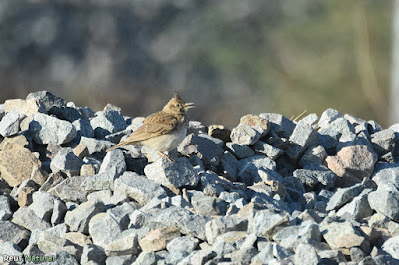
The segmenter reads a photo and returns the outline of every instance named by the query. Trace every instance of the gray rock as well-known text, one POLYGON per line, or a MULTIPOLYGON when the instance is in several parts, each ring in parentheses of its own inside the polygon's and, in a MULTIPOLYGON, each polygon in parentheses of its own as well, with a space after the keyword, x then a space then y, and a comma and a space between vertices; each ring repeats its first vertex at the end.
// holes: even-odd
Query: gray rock
POLYGON ((301 180, 301 181, 307 190, 326 189, 332 189, 334 186, 336 175, 328 169, 320 167, 320 168, 315 170, 309 169, 298 169, 293 172, 293 176, 301 180))
POLYGON ((254 155, 255 153, 249 146, 245 145, 241 145, 230 142, 228 142, 227 144, 226 142, 226 147, 239 159, 250 157, 254 155))
POLYGON ((37 241, 37 245, 40 250, 45 253, 50 253, 59 250, 68 244, 67 240, 56 235, 55 234, 48 231, 44 231, 40 233, 40 234, 37 241))
POLYGON ((242 124, 240 123, 237 127, 233 128, 230 136, 232 141, 234 144, 243 145, 252 145, 256 143, 260 138, 262 136, 260 132, 254 128, 246 124, 242 124))
POLYGON ((188 256, 178 263, 178 265, 199 265, 206 264, 206 262, 212 259, 217 256, 216 252, 209 250, 196 250, 198 251, 194 251, 188 256))
POLYGON ((274 260, 273 249, 273 243, 269 242, 266 242, 265 246, 260 249, 258 248, 260 251, 257 255, 252 258, 251 262, 253 262, 250 264, 269 264, 270 261, 274 260))
POLYGON ((22 207, 17 210, 13 215, 12 222, 30 231, 32 231, 35 229, 45 230, 50 227, 49 223, 46 222, 36 215, 34 211, 31 209, 24 207, 22 207))
POLYGON ((20 131, 20 125, 21 121, 27 116, 20 114, 14 111, 11 111, 6 114, 0 121, 0 135, 4 137, 7 137, 12 136, 16 134, 20 131))
POLYGON ((338 111, 334 109, 330 108, 323 112, 318 123, 318 126, 321 128, 325 128, 329 126, 331 122, 332 122, 338 118, 343 117, 343 115, 338 111))
POLYGON ((339 133, 328 128, 325 128, 318 130, 318 138, 317 145, 323 146, 327 153, 331 154, 335 154, 337 145, 340 137, 339 133))
POLYGON ((141 176, 133 172, 126 172, 115 181, 114 188, 114 192, 120 194, 124 194, 128 197, 137 201, 140 205, 144 205, 148 203, 152 198, 161 198, 166 196, 166 194, 159 184, 143 176, 141 176))
MULTIPOLYGON (((180 153, 184 155, 189 156, 197 155, 201 159, 202 159, 204 163, 215 166, 219 164, 224 151, 222 147, 215 143, 216 139, 204 134, 197 135, 193 134, 189 134, 178 147, 177 149, 180 153)), ((218 142, 221 140, 217 141, 218 142)))
POLYGON ((205 240, 205 227, 206 223, 211 219, 205 216, 195 215, 191 212, 185 209, 180 208, 173 206, 171 206, 162 210, 158 209, 149 219, 149 224, 152 229, 160 228, 165 226, 172 227, 179 229, 182 234, 189 235, 196 237, 202 240, 205 240))
POLYGON ((33 92, 28 95, 26 99, 27 100, 34 99, 38 99, 45 105, 47 112, 52 106, 61 107, 66 106, 66 104, 65 100, 59 97, 54 95, 51 93, 47 91, 40 91, 36 92, 33 92))
POLYGON ((106 246, 105 251, 108 256, 121 255, 128 255, 126 254, 134 255, 138 253, 139 251, 138 235, 135 228, 122 232, 118 239, 115 240, 110 243, 106 246))
POLYGON ((122 203, 122 204, 108 210, 107 212, 113 219, 117 221, 122 231, 127 229, 130 222, 130 218, 129 215, 137 208, 130 203, 126 202, 122 203))
POLYGON ((126 165, 125 158, 123 153, 121 149, 117 149, 107 153, 102 162, 99 173, 102 173, 113 167, 116 167, 118 175, 122 175, 126 170, 126 165))
POLYGON ((70 227, 70 231, 77 232, 88 233, 89 227, 89 223, 92 217, 99 213, 107 211, 105 205, 100 201, 88 201, 83 203, 82 203, 72 210, 67 212, 65 216, 65 223, 70 227))
POLYGON ((258 236, 263 236, 269 239, 272 238, 275 233, 280 229, 286 226, 290 225, 289 214, 285 212, 279 212, 272 210, 266 209, 268 210, 263 210, 259 211, 255 214, 254 218, 249 221, 248 227, 248 231, 255 233, 258 236))
POLYGON ((292 160, 297 160, 306 150, 309 146, 316 145, 317 143, 317 139, 318 135, 317 133, 311 126, 304 122, 300 121, 296 126, 295 129, 289 139, 290 145, 286 151, 287 156, 292 160))
POLYGON ((245 240, 247 234, 243 231, 232 231, 221 235, 217 237, 211 249, 217 253, 218 257, 226 257, 231 256, 232 253, 240 249, 245 240))
POLYGON ((61 200, 66 202, 68 201, 79 202, 83 202, 87 200, 86 198, 87 192, 80 187, 86 176, 75 176, 77 177, 73 177, 62 180, 62 181, 53 187, 48 190, 49 193, 55 196, 61 200))
POLYGON ((262 141, 258 140, 253 146, 254 151, 257 153, 264 154, 273 160, 275 160, 283 154, 284 152, 282 149, 275 147, 266 143, 262 141))
POLYGON ((396 139, 394 131, 390 129, 386 129, 375 133, 371 135, 371 141, 373 145, 375 150, 379 156, 383 155, 393 150, 394 150, 396 143, 396 139))
POLYGON ((5 115, 5 105, 4 104, 0 104, 0 121, 5 115))
POLYGON ((245 218, 241 216, 237 215, 230 215, 232 216, 219 217, 210 221, 206 223, 205 229, 206 233, 206 238, 209 244, 213 244, 218 236, 219 236, 225 233, 233 231, 246 231, 248 227, 248 220, 245 218))
POLYGON ((33 118, 29 125, 29 131, 32 133, 34 141, 39 144, 56 144, 60 145, 71 142, 76 136, 76 130, 70 122, 57 119, 58 118, 51 117, 45 114, 40 113, 36 113, 33 118))
POLYGON ((59 119, 64 120, 71 122, 78 120, 82 118, 83 118, 79 111, 76 108, 72 107, 64 106, 60 107, 54 106, 48 110, 48 114, 51 115, 56 115, 59 119))
POLYGON ((64 173, 68 176, 78 176, 83 163, 84 162, 73 153, 73 149, 69 147, 60 150, 51 162, 50 167, 53 173, 60 171, 64 173))
POLYGON ((384 242, 384 243, 382 246, 382 250, 383 250, 389 254, 395 259, 399 259, 399 236, 394 236, 396 237, 393 237, 384 242))
POLYGON ((344 219, 350 219, 352 218, 359 221, 364 218, 372 215, 373 213, 373 208, 372 210, 367 199, 368 195, 363 193, 362 194, 356 197, 349 203, 345 205, 337 211, 336 215, 339 216, 344 219))
POLYGON ((312 126, 313 129, 316 129, 318 125, 318 122, 319 118, 316 113, 312 113, 308 115, 301 119, 303 121, 311 126, 312 126))
POLYGON ((317 198, 315 193, 313 192, 308 192, 303 194, 302 195, 298 202, 302 207, 302 209, 314 209, 315 203, 317 202, 317 198))
MULTIPOLYGON (((136 259, 136 256, 128 255, 123 255, 119 256, 108 256, 105 263, 107 265, 118 265, 129 264, 133 264, 136 259)), ((151 254, 151 253, 144 253, 147 254, 151 254)))
POLYGON ((12 215, 13 214, 10 208, 10 205, 8 197, 4 195, 0 195, 0 221, 4 221, 10 218, 12 215))
POLYGON ((184 237, 179 237, 175 238, 167 244, 166 248, 169 252, 180 251, 185 251, 190 253, 194 251, 198 246, 199 245, 199 241, 197 238, 190 236, 182 236, 184 237))
POLYGON ((2 258, 2 263, 0 264, 19 264, 23 262, 24 260, 21 250, 19 246, 11 242, 5 242, 0 245, 0 255, 2 258))
POLYGON ((277 242, 281 246, 287 249, 295 250, 299 244, 303 243, 312 242, 320 242, 321 238, 321 235, 318 224, 312 221, 305 221, 300 225, 292 226, 288 226, 284 228, 278 232, 273 236, 273 240, 277 242))
POLYGON ((218 198, 207 196, 204 194, 200 192, 202 194, 197 194, 191 197, 191 205, 192 203, 194 209, 197 214, 207 216, 212 216, 219 215, 222 213, 221 212, 217 204, 217 202, 218 198))
POLYGON ((55 197, 52 195, 46 192, 40 191, 37 191, 32 194, 33 202, 28 208, 32 210, 38 217, 45 221, 49 223, 53 212, 54 207, 54 203, 55 197))
POLYGON ((328 154, 327 153, 323 146, 319 145, 311 147, 308 148, 308 149, 301 158, 299 165, 304 168, 309 166, 312 165, 321 165, 324 161, 328 154))
POLYGON ((158 255, 155 254, 155 252, 151 252, 149 253, 145 252, 141 252, 139 256, 137 258, 134 263, 131 264, 136 265, 150 265, 157 264, 157 261, 160 259, 158 255))
POLYGON ((309 265, 313 264, 315 265, 319 264, 319 257, 317 253, 315 248, 312 245, 308 244, 299 244, 296 250, 294 261, 295 259, 295 264, 302 265, 309 265))
POLYGON ((383 130, 382 126, 376 122, 372 120, 368 120, 370 121, 367 121, 368 125, 368 128, 370 135, 382 130, 383 130))
POLYGON ((57 251, 54 253, 54 261, 50 263, 53 265, 77 265, 79 264, 76 259, 75 256, 67 251, 63 250, 59 250, 61 251, 57 251))
POLYGON ((340 117, 332 121, 328 126, 328 128, 336 132, 340 135, 344 137, 355 133, 355 129, 353 125, 346 119, 342 117, 340 117))
POLYGON ((320 231, 323 237, 327 243, 331 248, 332 249, 338 249, 339 247, 340 242, 339 242, 345 235, 348 239, 348 235, 356 235, 359 233, 352 224, 348 221, 344 222, 332 222, 330 223, 326 222, 322 222, 320 225, 320 231))
POLYGON ((126 127, 126 123, 122 115, 117 111, 113 110, 111 110, 107 111, 97 112, 95 117, 90 120, 90 123, 93 129, 94 129, 95 137, 99 139, 102 139, 109 134, 124 130, 126 127))
POLYGON ((329 211, 336 209, 337 209, 343 205, 350 201, 361 193, 363 189, 363 187, 360 183, 350 187, 344 188, 338 188, 337 190, 329 200, 327 206, 326 210, 329 211))
POLYGON ((295 128, 295 123, 287 118, 280 114, 274 113, 262 113, 258 116, 264 119, 270 123, 271 131, 275 132, 276 134, 280 135, 285 138, 289 138, 295 128))
POLYGON ((52 214, 51 219, 51 223, 53 226, 56 225, 60 224, 63 222, 67 209, 66 205, 61 201, 57 199, 54 199, 53 213, 52 214))
POLYGON ((0 236, 1 240, 5 241, 9 241, 16 244, 18 244, 21 242, 17 242, 16 239, 21 238, 22 238, 27 234, 27 230, 21 227, 10 221, 0 221, 0 236))
POLYGON ((354 247, 350 249, 350 253, 351 261, 359 263, 360 262, 365 258, 365 254, 364 253, 360 248, 354 247))
POLYGON ((376 191, 372 192, 368 195, 368 200, 370 207, 379 213, 381 213, 386 216, 394 220, 395 221, 399 221, 399 191, 395 190, 391 190, 378 188, 376 191))
POLYGON ((90 155, 95 155, 100 154, 98 155, 104 156, 106 152, 107 149, 114 145, 112 142, 104 140, 100 140, 92 138, 89 138, 82 136, 80 142, 87 146, 90 155))
POLYGON ((95 112, 91 109, 89 107, 85 106, 86 107, 77 107, 78 110, 83 117, 87 119, 93 118, 95 116, 95 112))
POLYGON ((389 163, 378 163, 375 165, 374 172, 372 178, 372 179, 377 185, 378 186, 384 186, 388 187, 390 186, 395 189, 395 188, 399 190, 399 164, 389 163))
POLYGON ((114 180, 118 177, 117 168, 118 167, 112 167, 101 173, 97 174, 93 176, 87 176, 83 181, 80 186, 81 188, 82 189, 88 192, 98 191, 105 190, 109 190, 113 191, 114 189, 114 180))
POLYGON ((99 246, 92 244, 87 244, 85 245, 84 245, 81 257, 80 264, 84 265, 89 264, 104 264, 107 257, 105 253, 99 246))
POLYGON ((248 247, 250 248, 246 248, 238 250, 232 253, 231 257, 231 261, 234 263, 239 264, 250 264, 253 257, 257 255, 258 253, 257 249, 253 247, 248 247))
POLYGON ((223 171, 225 177, 232 181, 236 181, 237 179, 237 174, 239 166, 239 163, 235 156, 230 153, 229 151, 225 151, 223 155, 222 161, 223 171))
POLYGON ((178 158, 173 162, 165 158, 161 158, 163 159, 159 159, 153 163, 147 165, 144 169, 145 174, 147 178, 156 182, 164 186, 169 187, 180 188, 186 186, 196 186, 199 180, 199 176, 195 173, 193 167, 189 162, 187 158, 178 158))
POLYGON ((238 175, 238 180, 246 184, 247 185, 251 185, 258 182, 262 180, 261 176, 259 174, 259 170, 266 172, 265 173, 273 174, 275 175, 279 173, 275 172, 276 167, 276 163, 268 157, 260 155, 256 155, 239 161, 240 165, 238 175))
POLYGON ((89 120, 85 118, 81 119, 79 119, 72 122, 72 124, 75 128, 77 133, 75 140, 76 142, 80 142, 81 137, 94 138, 94 132, 93 128, 92 128, 89 120))

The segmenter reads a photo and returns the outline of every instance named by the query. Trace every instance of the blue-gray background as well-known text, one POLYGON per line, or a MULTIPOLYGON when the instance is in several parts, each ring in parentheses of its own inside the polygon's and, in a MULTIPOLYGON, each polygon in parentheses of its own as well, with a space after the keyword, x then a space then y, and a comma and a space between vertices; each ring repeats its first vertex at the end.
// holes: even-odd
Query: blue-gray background
POLYGON ((223 124, 231 127, 236 125, 240 117, 248 113, 279 112, 290 118, 306 110, 319 114, 329 107, 367 119, 373 119, 385 126, 388 122, 392 32, 392 1, 358 0, 354 1, 282 0, 217 0, 140 0, 136 1, 120 0, 68 0, 40 1, 1 0, 0 5, 0 102, 12 98, 25 98, 30 91, 48 90, 80 106, 87 106, 100 111, 108 102, 121 107, 126 116, 145 116, 160 109, 176 89, 186 101, 194 101, 198 107, 191 112, 191 118, 207 124, 223 124))

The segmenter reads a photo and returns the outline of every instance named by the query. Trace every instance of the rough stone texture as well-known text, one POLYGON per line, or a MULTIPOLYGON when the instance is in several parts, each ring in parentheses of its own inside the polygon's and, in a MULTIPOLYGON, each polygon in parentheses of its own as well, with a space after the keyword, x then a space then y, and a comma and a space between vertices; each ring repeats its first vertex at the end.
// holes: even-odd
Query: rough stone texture
POLYGON ((214 139, 207 135, 201 134, 200 135, 190 134, 183 141, 177 148, 180 153, 184 155, 189 156, 197 155, 201 159, 202 159, 204 163, 211 165, 215 165, 215 166, 219 164, 223 153, 224 152, 223 148, 214 142, 214 139))
POLYGON ((45 230, 50 227, 49 223, 46 222, 37 216, 34 211, 28 208, 22 207, 24 208, 19 208, 13 215, 13 217, 11 221, 16 224, 31 231, 35 230, 36 229, 45 230))
POLYGON ((14 111, 10 112, 9 112, 1 119, 0 124, 0 135, 4 137, 7 137, 12 136, 18 133, 20 129, 20 125, 21 121, 27 116, 20 114, 14 111))
POLYGON ((248 220, 240 216, 228 216, 226 217, 220 217, 212 220, 207 223, 205 228, 206 234, 206 238, 208 242, 208 243, 213 244, 215 240, 218 236, 231 231, 246 231, 248 226, 248 220))
POLYGON ((337 185, 342 187, 343 186, 348 186, 360 182, 365 178, 370 177, 373 171, 375 162, 377 161, 377 155, 366 146, 357 145, 355 146, 350 146, 344 147, 338 152, 336 156, 328 156, 325 161, 329 169, 335 173, 339 178, 337 178, 337 185))
POLYGON ((83 159, 85 157, 89 156, 90 154, 88 148, 84 144, 80 143, 80 144, 76 146, 73 150, 73 152, 78 158, 83 159))
POLYGON ((122 231, 118 223, 110 214, 103 212, 96 211, 96 212, 92 214, 92 217, 87 224, 88 226, 88 231, 92 238, 93 243, 104 248, 109 244, 117 239, 120 235, 122 231))
POLYGON ((73 122, 82 118, 83 118, 79 111, 74 107, 64 106, 60 107, 54 106, 50 108, 48 112, 49 115, 56 115, 59 119, 64 120, 66 120, 70 122, 73 122))
POLYGON ((303 121, 300 121, 296 126, 292 134, 289 139, 290 145, 288 149, 286 151, 288 157, 293 160, 297 160, 305 152, 308 147, 317 144, 317 140, 318 136, 317 133, 310 125, 303 121))
POLYGON ((230 137, 232 141, 234 144, 243 145, 252 145, 261 138, 261 134, 257 129, 253 128, 246 124, 239 124, 237 127, 233 128, 230 137))
POLYGON ((106 246, 105 251, 108 256, 121 255, 134 255, 138 253, 139 251, 138 236, 136 232, 132 231, 130 233, 125 236, 121 235, 120 237, 121 237, 110 243, 106 246))
POLYGON ((264 119, 268 121, 270 124, 271 130, 277 134, 280 135, 285 138, 289 138, 290 136, 293 132, 295 128, 295 123, 287 118, 280 114, 274 113, 263 113, 259 114, 259 117, 264 119))
POLYGON ((254 144, 253 148, 256 153, 264 154, 266 155, 273 160, 275 160, 283 154, 284 152, 282 149, 275 147, 264 142, 259 140, 254 144))
POLYGON ((193 167, 186 158, 179 158, 172 162, 165 158, 162 158, 153 163, 146 166, 144 170, 145 174, 147 178, 167 187, 171 187, 178 188, 188 186, 196 186, 199 180, 199 176, 195 173, 193 167))
POLYGON ((122 175, 126 170, 126 165, 125 158, 123 153, 121 149, 117 149, 110 152, 108 152, 104 158, 100 168, 99 173, 103 173, 112 168, 115 167, 118 175, 122 175))
POLYGON ((44 105, 45 106, 47 111, 52 107, 54 106, 61 107, 66 105, 66 104, 65 100, 59 97, 54 95, 50 92, 46 91, 40 91, 36 92, 33 92, 28 95, 26 99, 26 100, 37 99, 41 101, 44 105))
POLYGON ((9 113, 13 111, 18 112, 18 113, 26 116, 33 115, 39 112, 42 113, 46 113, 47 111, 45 106, 40 100, 36 99, 29 99, 25 100, 19 99, 13 99, 11 100, 6 100, 4 104, 4 108, 6 113, 9 113))
POLYGON ((148 203, 151 199, 156 197, 160 198, 166 195, 165 191, 161 188, 161 186, 155 182, 137 174, 133 172, 126 172, 114 182, 114 187, 115 193, 123 194, 132 199, 138 202, 139 204, 144 205, 148 203))
POLYGON ((148 234, 139 241, 139 244, 142 250, 146 252, 152 252, 161 250, 165 249, 167 244, 172 240, 180 236, 180 231, 175 228, 168 227, 164 227, 149 232, 148 234))
POLYGON ((320 168, 320 170, 318 169, 313 170, 309 169, 300 169, 296 170, 293 172, 293 176, 299 179, 300 179, 304 186, 307 190, 314 190, 323 188, 326 189, 331 189, 334 187, 336 176, 334 173, 328 170, 323 170, 323 168, 320 168))
POLYGON ((0 195, 0 221, 4 221, 8 219, 12 216, 12 212, 10 208, 10 205, 8 197, 3 195, 0 195))
POLYGON ((337 249, 341 246, 344 246, 343 240, 350 235, 357 235, 358 233, 350 222, 333 222, 331 223, 321 224, 320 228, 321 234, 322 232, 323 237, 329 246, 333 249, 337 249))
POLYGON ((312 165, 319 165, 323 163, 328 154, 327 153, 323 146, 317 145, 318 146, 310 147, 309 147, 307 151, 304 154, 299 162, 300 166, 305 167, 312 165))
MULTIPOLYGON (((262 180, 262 178, 259 173, 259 171, 262 171, 269 176, 271 179, 279 177, 278 173, 274 171, 276 167, 276 163, 268 157, 260 155, 256 155, 258 156, 253 156, 249 158, 243 159, 239 161, 240 165, 238 173, 238 180, 248 185, 251 185, 262 180)), ((275 179, 278 180, 280 179, 275 179)))
POLYGON ((393 258, 398 260, 399 258, 399 236, 396 236, 389 239, 383 244, 382 249, 383 250, 391 255, 392 255, 393 258))
POLYGON ((290 223, 288 214, 284 212, 277 212, 273 210, 263 210, 257 212, 252 220, 250 220, 248 230, 255 233, 256 235, 265 237, 271 239, 275 233, 276 233, 282 228, 289 225, 290 223))
POLYGON ((208 129, 208 135, 214 138, 217 138, 223 141, 224 142, 229 142, 231 141, 230 137, 231 131, 224 126, 222 125, 210 125, 208 129))
POLYGON ((227 144, 226 142, 226 147, 239 159, 240 159, 253 156, 255 153, 249 146, 245 145, 241 145, 230 142, 228 142, 227 144))
POLYGON ((83 161, 75 155, 72 149, 73 148, 68 147, 60 150, 51 162, 50 167, 53 173, 57 172, 59 171, 64 173, 68 176, 78 176, 80 172, 81 167, 83 163, 83 161))
POLYGON ((55 197, 52 195, 46 192, 42 191, 38 191, 33 193, 33 202, 29 207, 29 209, 33 210, 38 217, 45 221, 49 223, 53 212, 54 207, 54 203, 55 197))
POLYGON ((109 111, 98 112, 94 118, 90 120, 90 123, 94 131, 95 135, 96 138, 101 139, 110 134, 113 133, 124 130, 126 127, 126 123, 122 115, 117 111, 113 110, 109 110, 109 111))
POLYGON ((112 142, 104 140, 100 140, 92 138, 89 138, 82 136, 80 142, 81 143, 87 146, 90 155, 93 155, 100 154, 104 156, 106 152, 107 149, 114 145, 112 142))
POLYGON ((239 165, 239 163, 235 156, 228 151, 225 151, 222 160, 222 167, 223 165, 224 172, 223 172, 225 177, 232 181, 236 181, 237 180, 237 176, 239 165))
POLYGON ((378 155, 383 155, 391 151, 395 148, 396 143, 396 139, 394 131, 390 129, 386 129, 375 133, 371 135, 371 141, 378 155))
POLYGON ((88 192, 98 191, 103 190, 109 190, 113 191, 114 189, 114 180, 118 177, 117 168, 113 167, 103 172, 92 176, 88 176, 85 178, 80 186, 81 188, 82 189, 88 192))
POLYGON ((297 247, 294 261, 295 259, 295 264, 302 265, 306 265, 315 264, 313 265, 319 264, 319 260, 320 260, 315 248, 312 246, 308 244, 301 244, 297 247))
POLYGON ((190 236, 186 236, 182 237, 177 237, 173 239, 166 245, 166 249, 170 252, 177 251, 181 251, 192 252, 197 248, 199 244, 199 240, 197 238, 190 236))
POLYGON ((45 114, 40 113, 36 113, 33 119, 29 125, 29 131, 32 133, 34 141, 39 144, 57 144, 62 145, 71 142, 76 136, 76 130, 70 122, 57 119, 58 118, 51 117, 45 114))
POLYGON ((41 164, 34 154, 33 154, 26 148, 21 147, 13 149, 4 151, 0 151, 0 170, 1 176, 11 187, 15 187, 21 184, 25 180, 30 178, 35 169, 41 168, 41 164))
POLYGON ((88 201, 79 205, 74 209, 72 211, 68 211, 65 216, 65 222, 69 227, 71 231, 77 232, 88 233, 90 219, 98 213, 106 211, 105 205, 100 201, 88 201))
POLYGON ((363 187, 360 183, 350 187, 344 188, 338 188, 336 192, 331 196, 328 202, 326 210, 328 211, 332 210, 337 209, 343 205, 350 201, 358 195, 360 194, 363 189, 363 187))
POLYGON ((367 199, 367 194, 365 194, 354 198, 351 202, 347 204, 337 211, 337 216, 339 216, 342 218, 348 218, 346 219, 352 218, 359 221, 364 218, 372 215, 373 211, 373 209, 371 208, 367 199))
POLYGON ((394 220, 399 221, 399 191, 395 190, 387 190, 379 188, 378 187, 377 191, 371 192, 368 196, 368 201, 370 205, 371 208, 380 213, 394 220))
POLYGON ((328 127, 330 123, 339 118, 344 116, 340 113, 340 112, 334 109, 330 108, 323 112, 318 123, 318 126, 322 128, 328 127))

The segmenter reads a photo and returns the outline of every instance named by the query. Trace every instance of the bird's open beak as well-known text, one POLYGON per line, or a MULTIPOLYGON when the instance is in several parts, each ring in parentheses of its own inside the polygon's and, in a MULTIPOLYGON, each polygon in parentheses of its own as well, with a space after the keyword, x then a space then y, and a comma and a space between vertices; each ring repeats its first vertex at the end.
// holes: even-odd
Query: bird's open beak
POLYGON ((187 109, 195 108, 194 103, 190 102, 191 103, 185 103, 184 107, 185 111, 187 109))

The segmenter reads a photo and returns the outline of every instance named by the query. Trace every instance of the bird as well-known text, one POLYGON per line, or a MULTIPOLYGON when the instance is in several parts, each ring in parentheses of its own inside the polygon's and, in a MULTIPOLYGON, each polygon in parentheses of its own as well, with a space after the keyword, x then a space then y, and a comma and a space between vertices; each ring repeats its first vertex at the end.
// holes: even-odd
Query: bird
POLYGON ((194 103, 185 103, 177 92, 175 92, 173 97, 169 101, 163 108, 162 110, 150 115, 144 120, 143 125, 133 132, 130 136, 120 143, 106 150, 108 152, 126 145, 132 145, 145 146, 149 147, 160 154, 161 157, 165 157, 170 161, 174 161, 165 153, 175 148, 183 141, 187 134, 187 129, 189 124, 189 120, 187 114, 188 109, 195 108, 194 103))

